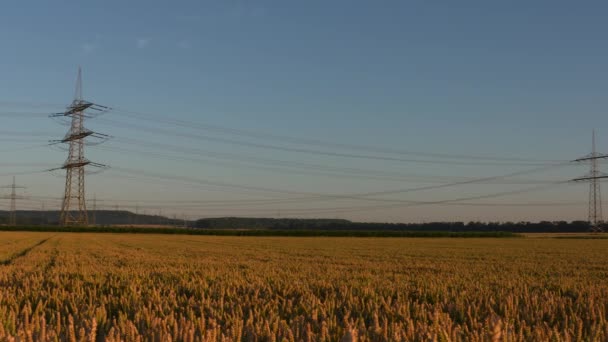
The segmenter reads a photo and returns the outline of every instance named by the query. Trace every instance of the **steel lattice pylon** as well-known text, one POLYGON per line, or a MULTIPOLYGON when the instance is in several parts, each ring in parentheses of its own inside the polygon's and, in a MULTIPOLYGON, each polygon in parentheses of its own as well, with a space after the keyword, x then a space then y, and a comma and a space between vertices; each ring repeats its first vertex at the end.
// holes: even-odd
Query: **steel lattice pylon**
POLYGON ((592 152, 588 155, 582 158, 575 160, 577 162, 590 162, 590 171, 587 176, 575 179, 573 181, 586 181, 590 183, 588 217, 591 232, 603 232, 602 223, 603 223, 602 212, 602 206, 601 193, 600 180, 608 177, 608 176, 599 171, 598 160, 608 158, 608 155, 604 154, 598 153, 596 149, 595 131, 592 132, 592 152))
POLYGON ((25 187, 16 185, 16 179, 13 175, 13 180, 12 185, 6 186, 1 187, 4 188, 11 188, 11 194, 2 198, 10 199, 10 209, 8 225, 13 227, 17 225, 17 220, 16 215, 17 205, 16 203, 17 199, 25 199, 25 197, 17 195, 17 189, 25 189, 25 187))
POLYGON ((84 111, 91 110, 97 111, 97 114, 107 112, 110 108, 82 100, 82 73, 79 67, 74 100, 64 113, 55 113, 50 117, 59 117, 70 118, 70 129, 64 138, 61 140, 52 141, 53 144, 58 143, 63 143, 68 144, 68 157, 60 169, 66 169, 65 190, 61 210, 60 223, 66 226, 86 226, 89 224, 86 201, 85 188, 85 181, 86 167, 105 167, 105 165, 94 163, 85 158, 84 152, 86 139, 90 138, 107 139, 106 135, 96 133, 84 127, 85 118, 93 116, 84 111))
MULTIPOLYGON (((589 208, 588 219, 591 225, 591 229, 594 231, 602 231, 600 225, 603 221, 602 214, 602 206, 600 182, 599 181, 601 175, 597 164, 598 158, 592 158, 590 164, 590 174, 591 176, 589 197, 589 208)), ((592 156, 597 157, 599 156, 596 151, 595 136, 595 132, 593 132, 592 145, 592 156)))

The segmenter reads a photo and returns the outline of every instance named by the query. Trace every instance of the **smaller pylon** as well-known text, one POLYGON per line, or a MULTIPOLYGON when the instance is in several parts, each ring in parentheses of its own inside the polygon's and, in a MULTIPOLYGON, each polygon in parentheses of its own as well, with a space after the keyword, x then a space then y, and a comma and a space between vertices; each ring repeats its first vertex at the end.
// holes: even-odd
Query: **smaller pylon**
POLYGON ((12 185, 2 187, 11 189, 11 195, 3 197, 10 199, 10 207, 9 220, 8 224, 13 227, 17 225, 17 219, 16 215, 17 209, 17 199, 26 199, 22 196, 17 196, 17 189, 25 189, 25 187, 16 185, 16 179, 13 175, 13 181, 12 185))
POLYGON ((45 203, 43 200, 41 203, 40 220, 40 225, 45 225, 47 222, 46 214, 45 203))
POLYGON ((601 154, 596 151, 595 130, 592 131, 592 152, 585 157, 574 160, 574 162, 590 162, 590 171, 586 176, 574 179, 572 181, 585 181, 590 183, 588 218, 591 231, 595 233, 603 232, 602 223, 603 223, 602 212, 601 190, 600 185, 600 180, 608 177, 607 175, 599 171, 598 160, 608 158, 608 154, 601 154))
POLYGON ((139 209, 139 205, 137 202, 135 208, 134 225, 137 225, 138 223, 139 209))
POLYGON ((97 222, 97 206, 96 195, 94 195, 93 200, 93 204, 91 222, 90 222, 92 226, 96 226, 97 222))

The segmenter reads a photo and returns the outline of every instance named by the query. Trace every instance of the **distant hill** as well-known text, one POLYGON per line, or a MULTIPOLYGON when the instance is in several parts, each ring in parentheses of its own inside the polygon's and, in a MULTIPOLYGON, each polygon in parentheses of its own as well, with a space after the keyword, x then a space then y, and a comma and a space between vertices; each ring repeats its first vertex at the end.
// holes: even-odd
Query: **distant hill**
MULTIPOLYGON (((128 211, 102 210, 98 210, 94 212, 89 212, 89 221, 101 226, 116 225, 148 225, 171 226, 184 226, 184 220, 174 219, 157 215, 147 215, 137 214, 128 211)), ((60 211, 16 211, 17 224, 20 226, 35 225, 59 225, 60 211)), ((9 211, 0 211, 0 224, 5 225, 9 222, 9 211)), ((191 227, 192 222, 187 221, 186 224, 191 227)))

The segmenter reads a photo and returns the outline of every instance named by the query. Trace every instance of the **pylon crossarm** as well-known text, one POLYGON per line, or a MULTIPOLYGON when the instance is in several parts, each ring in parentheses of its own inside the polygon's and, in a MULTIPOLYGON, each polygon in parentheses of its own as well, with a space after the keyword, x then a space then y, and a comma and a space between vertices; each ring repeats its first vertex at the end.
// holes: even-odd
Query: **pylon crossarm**
POLYGON ((67 116, 82 115, 86 117, 93 117, 107 112, 111 110, 112 108, 105 106, 86 101, 79 101, 69 106, 65 112, 61 112, 53 113, 48 116, 53 117, 62 117, 67 116), (94 114, 88 114, 84 112, 87 110, 94 110, 98 112, 94 114))
POLYGON ((83 161, 80 161, 68 163, 64 164, 65 165, 61 168, 64 169, 69 169, 82 167, 87 165, 91 164, 91 162, 87 160, 83 161))
POLYGON ((103 168, 109 168, 109 166, 104 164, 93 162, 89 162, 89 165, 94 167, 103 168))
POLYGON ((69 107, 68 106, 68 111, 65 112, 65 114, 74 114, 80 112, 82 112, 87 109, 93 106, 94 106, 94 104, 90 102, 80 101, 76 103, 75 103, 69 107))
POLYGON ((95 134, 95 132, 88 130, 83 130, 83 131, 66 135, 66 137, 60 141, 64 143, 77 140, 83 139, 94 134, 95 134))
POLYGON ((93 132, 92 137, 103 139, 109 139, 113 137, 111 136, 106 134, 95 132, 93 132))
POLYGON ((97 111, 93 113, 85 113, 85 116, 90 117, 95 117, 108 112, 112 110, 112 108, 104 106, 97 105, 93 105, 95 106, 88 108, 91 110, 97 111))
POLYGON ((63 139, 59 140, 49 140, 49 145, 55 145, 63 143, 67 143, 87 138, 88 137, 99 139, 102 141, 98 142, 94 142, 86 141, 87 144, 92 145, 102 143, 112 138, 110 135, 99 133, 85 129, 83 131, 76 133, 68 133, 63 139))
POLYGON ((571 181, 575 182, 586 181, 596 180, 600 179, 604 179, 608 178, 608 175, 606 175, 604 176, 586 177, 572 179, 571 181))
POLYGON ((99 110, 111 110, 112 108, 110 107, 97 104, 93 104, 93 107, 90 109, 99 110))
POLYGON ((54 113, 50 115, 51 117, 66 116, 70 116, 81 113, 87 109, 93 106, 94 106, 94 104, 89 102, 83 102, 81 103, 76 103, 69 106, 65 112, 54 113))
POLYGON ((573 162, 582 162, 586 161, 604 159, 608 159, 608 155, 604 154, 595 154, 597 155, 592 155, 577 159, 573 160, 573 162))

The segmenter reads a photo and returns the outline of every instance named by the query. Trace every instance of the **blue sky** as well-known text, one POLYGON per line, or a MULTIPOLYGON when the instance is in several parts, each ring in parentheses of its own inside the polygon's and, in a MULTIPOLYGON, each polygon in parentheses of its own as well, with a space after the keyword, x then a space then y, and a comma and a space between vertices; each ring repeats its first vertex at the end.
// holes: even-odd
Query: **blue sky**
MULTIPOLYGON (((539 1, 465 1, 437 3, 414 1, 138 1, 7 1, 0 12, 0 112, 42 113, 57 110, 71 101, 77 66, 83 66, 85 99, 143 115, 143 121, 118 110, 86 125, 117 137, 112 142, 86 150, 88 158, 111 165, 114 169, 88 178, 88 193, 126 208, 134 203, 152 213, 162 207, 170 214, 196 216, 244 215, 249 216, 328 216, 377 221, 585 219, 586 186, 582 184, 479 201, 483 203, 532 203, 565 202, 573 205, 514 207, 439 206, 435 205, 326 213, 315 209, 378 205, 377 201, 343 200, 233 206, 218 202, 186 207, 176 201, 227 201, 301 196, 247 191, 243 188, 211 188, 142 177, 125 179, 116 169, 122 167, 193 179, 316 194, 355 194, 425 186, 423 181, 328 176, 291 167, 294 172, 271 170, 260 161, 251 168, 242 161, 248 157, 321 165, 327 168, 358 168, 379 174, 432 176, 435 184, 462 179, 506 174, 536 166, 516 165, 471 165, 407 162, 329 156, 225 143, 225 139, 284 147, 336 151, 335 146, 305 146, 287 142, 170 125, 158 117, 268 134, 427 153, 520 158, 543 161, 573 159, 589 152, 591 128, 598 129, 598 146, 608 148, 607 113, 608 6, 605 2, 539 1), (235 155, 237 164, 218 164, 214 158, 193 162, 192 149, 235 155), (163 146, 134 146, 124 138, 182 148, 181 152, 162 150, 163 146), (124 149, 136 149, 149 154, 127 153, 124 149), (152 205, 149 198, 167 201, 152 205)), ((66 153, 47 147, 17 150, 64 135, 65 128, 42 115, 6 116, 0 132, 33 132, 37 135, 3 136, 0 157, 6 163, 0 179, 9 184, 11 174, 33 170, 27 163, 62 163, 66 153)), ((421 201, 434 201, 524 189, 531 184, 479 184, 408 193, 381 198, 421 201)), ((18 175, 31 198, 62 196, 62 178, 46 174, 18 175)), ((519 177, 527 181, 558 181, 585 174, 585 166, 572 166, 553 171, 519 177)), ((39 206, 34 200, 23 205, 39 206)), ((57 205, 51 199, 45 206, 57 205)))

